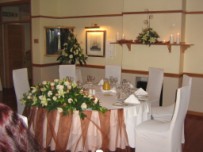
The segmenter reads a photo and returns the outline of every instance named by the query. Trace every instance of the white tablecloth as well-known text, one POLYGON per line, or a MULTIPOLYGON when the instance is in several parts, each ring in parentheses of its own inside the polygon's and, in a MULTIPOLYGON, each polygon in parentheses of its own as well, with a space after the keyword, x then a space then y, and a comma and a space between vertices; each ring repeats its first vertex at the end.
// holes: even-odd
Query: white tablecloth
POLYGON ((100 98, 101 105, 109 109, 104 115, 96 111, 85 111, 87 118, 83 120, 80 119, 79 115, 76 111, 71 115, 64 116, 56 110, 48 113, 45 109, 39 108, 31 108, 31 109, 28 115, 29 121, 30 119, 29 126, 30 130, 33 132, 38 141, 42 144, 44 148, 50 147, 51 150, 62 151, 66 150, 77 151, 95 151, 100 148, 106 150, 115 151, 117 148, 124 149, 128 146, 135 148, 135 130, 136 126, 149 118, 150 110, 150 104, 147 102, 140 102, 140 104, 120 106, 114 106, 114 104, 117 100, 115 93, 103 93, 98 86, 92 88, 96 90, 96 97, 100 98))

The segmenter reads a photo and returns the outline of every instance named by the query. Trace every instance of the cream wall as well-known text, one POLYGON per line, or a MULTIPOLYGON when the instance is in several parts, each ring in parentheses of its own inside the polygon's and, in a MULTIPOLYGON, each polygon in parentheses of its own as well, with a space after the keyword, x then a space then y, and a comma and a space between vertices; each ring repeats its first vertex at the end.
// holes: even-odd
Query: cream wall
MULTIPOLYGON (((168 40, 170 34, 180 33, 183 41, 194 44, 183 53, 180 46, 172 46, 171 54, 166 46, 157 46, 133 45, 130 52, 125 45, 109 44, 109 42, 115 41, 117 31, 120 35, 125 34, 126 39, 135 39, 137 36, 145 26, 143 22, 148 16, 144 12, 147 9, 150 11, 169 11, 174 10, 185 11, 202 11, 203 7, 202 0, 155 0, 151 1, 147 0, 105 0, 101 1, 87 0, 57 0, 31 0, 32 6, 32 42, 39 39, 39 43, 33 43, 32 47, 33 55, 33 64, 37 64, 41 65, 45 64, 56 63, 57 56, 45 56, 45 35, 44 26, 74 26, 75 28, 74 32, 85 52, 85 37, 86 31, 84 27, 96 23, 101 26, 101 29, 107 31, 106 39, 108 46, 106 52, 110 50, 114 54, 110 57, 101 58, 95 57, 88 57, 88 65, 120 64, 123 69, 147 71, 149 66, 164 68, 165 73, 174 74, 180 74, 184 72, 195 74, 203 74, 203 69, 201 65, 203 54, 203 45, 201 41, 203 38, 201 29, 203 22, 202 23, 203 14, 185 14, 180 12, 174 13, 154 13, 151 22, 151 27, 157 31, 160 36, 160 40, 168 40), (39 15, 44 16, 49 16, 54 18, 38 17, 34 17, 39 15), (129 12, 143 12, 140 14, 135 13, 131 14, 126 14, 129 12), (115 16, 105 16, 110 14, 115 16)), ((189 108, 192 111, 203 112, 203 98, 199 90, 203 90, 202 78, 193 77, 192 96, 189 108)), ((173 102, 175 98, 175 89, 180 85, 180 80, 178 77, 174 78, 169 76, 164 78, 164 105, 167 105, 173 102)), ((39 82, 45 79, 51 79, 58 76, 57 67, 50 68, 48 67, 34 67, 34 82, 39 82)), ((87 68, 82 67, 83 77, 86 77, 88 73, 96 74, 99 79, 104 71, 101 69, 87 68)), ((146 75, 139 75, 124 73, 122 73, 123 78, 127 78, 134 84, 136 77, 146 77, 146 75)))

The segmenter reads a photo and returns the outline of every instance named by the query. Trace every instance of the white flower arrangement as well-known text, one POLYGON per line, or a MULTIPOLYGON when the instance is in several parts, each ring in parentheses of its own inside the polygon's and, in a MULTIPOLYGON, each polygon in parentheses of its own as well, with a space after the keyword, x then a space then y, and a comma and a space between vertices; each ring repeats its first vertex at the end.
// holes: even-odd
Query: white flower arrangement
POLYGON ((79 111, 80 116, 82 119, 86 116, 83 112, 84 110, 89 109, 96 110, 101 112, 105 112, 106 108, 102 107, 100 104, 99 100, 95 97, 86 93, 83 89, 78 87, 76 83, 72 82, 71 82, 67 79, 60 80, 56 79, 55 78, 54 82, 47 81, 43 81, 43 82, 37 85, 30 88, 29 92, 25 93, 22 99, 21 98, 21 102, 27 106, 34 106, 44 108, 48 110, 48 111, 55 110, 57 109, 59 112, 63 112, 64 114, 68 114, 73 112, 74 111, 79 111))

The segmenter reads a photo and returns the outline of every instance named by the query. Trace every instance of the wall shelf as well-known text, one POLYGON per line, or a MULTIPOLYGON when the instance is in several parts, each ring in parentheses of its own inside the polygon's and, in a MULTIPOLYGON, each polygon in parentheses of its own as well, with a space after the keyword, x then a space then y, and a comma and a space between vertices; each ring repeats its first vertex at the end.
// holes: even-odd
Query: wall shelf
MULTIPOLYGON (((184 42, 178 43, 180 44, 175 43, 171 44, 168 42, 158 42, 150 45, 158 45, 167 46, 168 49, 171 54, 172 45, 173 46, 180 46, 182 49, 184 51, 189 48, 189 47, 193 45, 194 44, 187 44, 184 42)), ((116 42, 111 42, 111 44, 118 44, 122 46, 122 45, 126 45, 130 52, 131 50, 131 45, 144 45, 148 46, 148 45, 138 42, 131 40, 119 40, 116 42)))

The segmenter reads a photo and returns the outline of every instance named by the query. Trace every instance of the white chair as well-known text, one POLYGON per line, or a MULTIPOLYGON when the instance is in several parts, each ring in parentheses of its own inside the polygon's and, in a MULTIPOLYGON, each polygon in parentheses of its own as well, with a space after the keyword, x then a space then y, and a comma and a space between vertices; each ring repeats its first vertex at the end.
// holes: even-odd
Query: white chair
POLYGON ((72 79, 76 81, 76 68, 75 64, 71 65, 59 65, 59 79, 63 79, 69 77, 74 78, 72 79))
POLYGON ((80 81, 78 82, 83 83, 82 73, 80 68, 76 68, 76 81, 80 81))
MULTIPOLYGON (((161 121, 170 121, 172 118, 174 112, 175 104, 175 103, 172 104, 168 106, 158 107, 153 107, 151 108, 152 116, 153 119, 161 121)), ((183 75, 182 83, 182 87, 186 86, 190 86, 191 88, 192 84, 192 78, 186 75, 183 75)))
POLYGON ((168 122, 163 122, 155 120, 149 120, 144 122, 138 126, 136 128, 136 152, 181 152, 182 150, 182 143, 181 145, 182 137, 182 131, 187 110, 190 99, 190 95, 191 89, 189 85, 185 87, 180 88, 177 90, 177 94, 175 108, 174 114, 172 120, 168 122))
POLYGON ((16 96, 17 102, 17 112, 20 114, 22 114, 24 110, 24 106, 25 107, 22 103, 21 105, 20 99, 23 98, 23 94, 29 91, 30 87, 29 83, 28 76, 27 68, 23 68, 21 69, 17 69, 13 70, 13 80, 14 88, 16 96))
MULTIPOLYGON (((168 106, 160 107, 152 107, 151 110, 152 115, 152 119, 157 120, 164 122, 168 122, 168 121, 172 120, 172 119, 174 112, 175 107, 175 103, 172 104, 168 106)), ((192 78, 186 75, 183 75, 182 83, 182 87, 187 86, 189 86, 191 89, 192 85, 192 78)), ((182 139, 182 143, 185 143, 184 129, 184 125, 183 124, 182 139)))
POLYGON ((159 102, 162 88, 163 84, 164 74, 164 70, 160 68, 149 67, 149 70, 148 79, 146 91, 148 92, 149 100, 151 101, 151 105, 154 106, 159 106, 159 102))
POLYGON ((105 65, 105 78, 110 78, 111 76, 117 78, 118 79, 118 83, 122 82, 121 81, 121 66, 119 65, 105 65))

